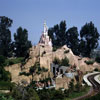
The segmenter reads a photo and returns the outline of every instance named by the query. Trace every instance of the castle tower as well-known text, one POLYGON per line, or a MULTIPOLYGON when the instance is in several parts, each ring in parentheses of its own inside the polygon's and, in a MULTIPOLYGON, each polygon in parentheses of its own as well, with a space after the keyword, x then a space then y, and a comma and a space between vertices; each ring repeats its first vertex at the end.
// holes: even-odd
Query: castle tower
POLYGON ((39 44, 43 45, 52 46, 52 43, 50 37, 48 35, 48 28, 46 24, 46 20, 44 23, 44 29, 42 34, 40 38, 39 44))
POLYGON ((44 36, 48 36, 48 28, 46 24, 46 20, 44 23, 44 31, 43 32, 44 36))

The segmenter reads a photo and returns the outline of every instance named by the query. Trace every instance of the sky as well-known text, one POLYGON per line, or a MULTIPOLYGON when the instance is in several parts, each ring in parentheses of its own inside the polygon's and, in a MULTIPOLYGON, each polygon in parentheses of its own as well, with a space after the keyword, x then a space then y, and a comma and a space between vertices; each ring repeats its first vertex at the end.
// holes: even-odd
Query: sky
POLYGON ((67 28, 67 29, 74 26, 78 27, 78 30, 80 30, 83 25, 87 22, 93 21, 93 22, 97 28, 100 34, 100 0, 0 0, 0 16, 4 16, 8 17, 13 20, 13 23, 11 28, 10 29, 12 33, 12 38, 13 36, 13 35, 16 31, 18 27, 26 28, 28 31, 29 40, 31 40, 33 45, 38 43, 38 42, 43 30, 43 26, 44 20, 46 20, 48 28, 52 27, 56 24, 59 24, 62 20, 66 20, 67 28))

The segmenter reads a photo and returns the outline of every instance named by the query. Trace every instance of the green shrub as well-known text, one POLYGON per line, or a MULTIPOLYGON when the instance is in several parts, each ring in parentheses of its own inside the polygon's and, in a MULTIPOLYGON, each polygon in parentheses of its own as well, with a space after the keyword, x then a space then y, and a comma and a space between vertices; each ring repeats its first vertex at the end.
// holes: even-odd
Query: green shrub
POLYGON ((21 72, 19 73, 20 77, 22 75, 29 76, 30 74, 31 73, 21 72))
POLYGON ((14 83, 9 82, 5 81, 0 81, 0 90, 10 90, 14 87, 14 83))
POLYGON ((88 60, 90 61, 86 61, 84 62, 88 65, 90 65, 94 64, 94 61, 93 60, 88 60))
POLYGON ((66 56, 65 58, 61 60, 61 66, 69 66, 69 60, 66 56))
POLYGON ((4 66, 5 61, 5 57, 0 55, 0 66, 4 66))
POLYGON ((54 61, 52 62, 55 64, 56 64, 60 65, 61 63, 61 61, 57 58, 55 57, 54 61))
POLYGON ((94 71, 99 71, 98 68, 95 68, 94 71))
POLYGON ((69 53, 69 50, 65 50, 64 53, 69 53))

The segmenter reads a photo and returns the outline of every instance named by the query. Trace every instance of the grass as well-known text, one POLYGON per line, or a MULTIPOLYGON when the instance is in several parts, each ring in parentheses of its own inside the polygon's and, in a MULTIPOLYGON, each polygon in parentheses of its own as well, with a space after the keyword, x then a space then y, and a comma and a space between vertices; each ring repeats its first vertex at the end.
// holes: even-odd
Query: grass
POLYGON ((5 66, 7 66, 19 63, 23 62, 24 58, 22 57, 20 57, 18 58, 6 59, 5 64, 5 66))
POLYGON ((81 92, 72 92, 69 96, 69 97, 65 99, 67 100, 72 100, 73 99, 84 95, 87 94, 90 89, 90 87, 88 87, 84 88, 81 92))

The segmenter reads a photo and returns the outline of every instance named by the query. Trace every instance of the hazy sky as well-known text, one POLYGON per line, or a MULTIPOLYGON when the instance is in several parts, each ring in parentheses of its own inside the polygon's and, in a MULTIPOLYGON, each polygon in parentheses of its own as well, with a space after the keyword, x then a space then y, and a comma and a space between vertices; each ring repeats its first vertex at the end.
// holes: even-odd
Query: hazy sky
POLYGON ((59 24, 61 20, 66 20, 67 26, 69 28, 73 26, 77 26, 80 31, 80 28, 87 22, 93 21, 93 22, 98 29, 99 33, 100 31, 100 0, 0 0, 0 16, 6 16, 12 19, 13 21, 12 27, 11 28, 12 34, 17 31, 15 30, 20 26, 27 29, 29 33, 29 40, 31 40, 33 44, 36 44, 38 41, 42 31, 43 31, 43 23, 45 19, 49 28, 56 24, 59 24))

